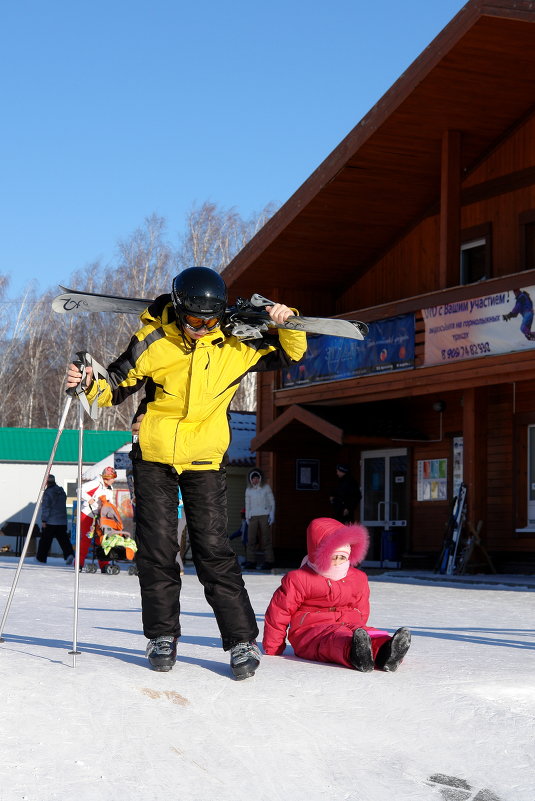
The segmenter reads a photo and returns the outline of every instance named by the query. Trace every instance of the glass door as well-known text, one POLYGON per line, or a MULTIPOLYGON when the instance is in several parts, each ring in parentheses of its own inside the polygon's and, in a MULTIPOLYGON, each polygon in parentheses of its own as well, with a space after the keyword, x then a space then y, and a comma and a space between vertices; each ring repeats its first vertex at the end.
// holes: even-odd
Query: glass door
POLYGON ((399 567, 402 553, 404 549, 408 514, 408 476, 409 462, 407 449, 391 449, 387 450, 366 451, 361 453, 361 476, 362 490, 361 513, 360 519, 362 524, 368 528, 370 535, 370 548, 364 566, 399 567))

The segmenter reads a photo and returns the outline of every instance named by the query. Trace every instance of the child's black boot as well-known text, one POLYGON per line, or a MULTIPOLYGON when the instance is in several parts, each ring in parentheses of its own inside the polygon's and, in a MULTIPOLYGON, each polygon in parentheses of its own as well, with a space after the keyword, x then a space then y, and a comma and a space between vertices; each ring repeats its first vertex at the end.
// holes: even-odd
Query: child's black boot
POLYGON ((411 639, 411 633, 408 628, 402 627, 395 632, 392 638, 380 647, 376 657, 375 664, 378 669, 388 672, 392 672, 396 671, 410 647, 411 639))
POLYGON ((354 668, 361 672, 369 672, 374 670, 374 664, 370 636, 365 629, 360 628, 354 631, 350 651, 350 661, 354 668))

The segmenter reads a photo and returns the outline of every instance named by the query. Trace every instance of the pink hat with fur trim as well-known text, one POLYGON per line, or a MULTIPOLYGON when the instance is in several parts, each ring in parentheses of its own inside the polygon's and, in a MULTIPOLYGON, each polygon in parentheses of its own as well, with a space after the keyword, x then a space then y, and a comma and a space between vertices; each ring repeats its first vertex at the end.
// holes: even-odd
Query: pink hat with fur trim
POLYGON ((350 549, 349 561, 353 565, 360 563, 364 558, 367 552, 369 544, 369 535, 366 528, 357 524, 345 525, 334 519, 328 518, 318 518, 311 521, 307 529, 307 543, 308 561, 314 564, 321 572, 329 569, 333 553, 344 551, 347 555, 345 548, 349 543, 350 549))

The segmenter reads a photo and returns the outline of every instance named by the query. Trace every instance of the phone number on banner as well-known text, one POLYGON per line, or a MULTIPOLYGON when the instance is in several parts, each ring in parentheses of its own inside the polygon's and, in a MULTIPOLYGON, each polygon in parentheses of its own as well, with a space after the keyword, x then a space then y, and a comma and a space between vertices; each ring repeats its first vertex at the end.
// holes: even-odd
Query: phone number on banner
POLYGON ((441 356, 443 361, 448 360, 468 357, 491 353, 491 347, 489 342, 484 342, 480 343, 475 343, 467 345, 461 345, 455 348, 443 349, 441 351, 441 356))

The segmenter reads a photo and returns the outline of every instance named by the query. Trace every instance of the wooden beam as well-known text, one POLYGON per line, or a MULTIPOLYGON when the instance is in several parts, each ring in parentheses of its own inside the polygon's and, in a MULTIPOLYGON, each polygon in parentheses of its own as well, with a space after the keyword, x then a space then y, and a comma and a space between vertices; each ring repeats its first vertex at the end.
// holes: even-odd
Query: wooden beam
POLYGON ((439 268, 439 287, 444 289, 459 284, 460 239, 461 199, 461 132, 449 130, 443 133, 442 142, 441 163, 439 268))
POLYGON ((525 351, 465 360, 448 364, 443 364, 409 370, 400 370, 378 375, 374 374, 325 383, 275 390, 274 403, 278 407, 300 404, 342 405, 346 403, 356 404, 379 400, 414 397, 436 393, 438 385, 442 392, 467 389, 475 387, 535 380, 535 362, 532 349, 525 351))
POLYGON ((363 308, 335 316, 346 319, 357 319, 367 322, 381 320, 431 307, 494 294, 499 292, 511 290, 516 286, 529 286, 535 283, 535 270, 527 270, 464 286, 456 286, 427 293, 371 307, 363 308))

